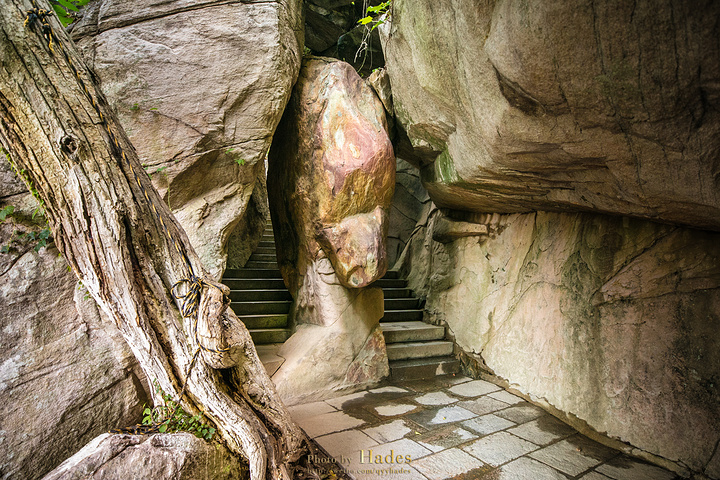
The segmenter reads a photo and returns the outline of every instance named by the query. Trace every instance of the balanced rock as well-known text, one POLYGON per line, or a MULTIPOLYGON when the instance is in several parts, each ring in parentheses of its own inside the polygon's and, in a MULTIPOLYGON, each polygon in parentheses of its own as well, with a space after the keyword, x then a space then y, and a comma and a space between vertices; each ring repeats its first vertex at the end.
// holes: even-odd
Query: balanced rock
POLYGON ((383 296, 379 289, 363 289, 387 271, 386 237, 388 229, 388 213, 395 181, 395 161, 388 133, 383 105, 371 89, 346 62, 310 57, 305 61, 291 99, 276 134, 269 156, 268 190, 281 272, 295 300, 293 316, 298 328, 278 353, 285 361, 273 378, 284 401, 292 403, 325 397, 346 389, 374 383, 389 373, 384 341, 378 324, 383 312, 383 296))
POLYGON ((329 258, 340 282, 348 288, 359 288, 369 284, 384 274, 387 267, 385 236, 387 232, 387 214, 394 190, 395 162, 382 103, 368 86, 347 63, 329 59, 313 58, 305 61, 291 100, 281 122, 270 153, 268 175, 268 193, 278 249, 278 263, 292 293, 297 293, 311 264, 322 257, 329 258))

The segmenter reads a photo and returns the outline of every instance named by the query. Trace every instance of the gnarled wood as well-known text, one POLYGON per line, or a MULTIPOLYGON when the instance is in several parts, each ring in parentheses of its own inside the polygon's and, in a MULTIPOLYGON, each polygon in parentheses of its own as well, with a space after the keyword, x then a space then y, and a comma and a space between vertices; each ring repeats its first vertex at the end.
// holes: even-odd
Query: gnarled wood
POLYGON ((199 312, 199 337, 205 346, 232 348, 226 355, 206 353, 197 361, 186 380, 186 372, 197 346, 191 318, 182 319, 179 302, 170 295, 171 286, 188 275, 183 255, 168 238, 168 232, 182 247, 193 271, 203 277, 203 269, 185 234, 148 180, 132 147, 71 42, 54 17, 50 21, 59 42, 51 52, 37 25, 23 26, 30 3, 19 0, 0 0, 0 141, 14 164, 25 172, 30 188, 36 189, 42 199, 57 246, 102 309, 114 319, 148 378, 176 398, 187 380, 186 394, 180 402, 188 412, 203 414, 214 421, 221 436, 230 449, 249 458, 252 478, 291 478, 293 465, 307 449, 306 435, 290 419, 258 357, 246 328, 224 304, 217 286, 207 285, 199 312), (78 74, 99 106, 102 119, 82 89, 62 50, 76 67, 78 74), (127 157, 127 163, 113 154, 106 125, 127 157), (236 365, 226 373, 210 368, 206 360, 217 366, 236 365), (138 173, 140 187, 132 170, 138 173))

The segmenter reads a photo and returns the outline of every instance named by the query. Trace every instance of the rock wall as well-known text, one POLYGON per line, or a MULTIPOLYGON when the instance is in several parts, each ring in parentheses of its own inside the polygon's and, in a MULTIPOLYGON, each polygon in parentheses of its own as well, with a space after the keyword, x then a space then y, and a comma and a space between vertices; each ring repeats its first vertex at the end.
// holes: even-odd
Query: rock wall
POLYGON ((458 223, 435 208, 428 213, 404 255, 412 288, 426 295, 426 319, 446 323, 460 348, 476 356, 489 372, 506 380, 516 389, 573 416, 599 432, 713 478, 720 478, 718 444, 720 437, 720 339, 716 333, 720 327, 720 235, 636 219, 588 214, 537 213, 487 216, 481 220, 487 234, 438 242, 432 238, 437 225, 458 223))
POLYGON ((717 2, 590 2, 459 1, 447 2, 394 0, 391 20, 381 27, 396 124, 396 153, 416 166, 431 198, 400 261, 414 288, 426 295, 428 318, 447 323, 459 346, 485 368, 521 391, 660 461, 673 461, 678 472, 702 472, 710 478, 720 478, 720 411, 718 337, 714 333, 720 325, 720 251, 718 247, 720 218, 720 52, 717 2))
POLYGON ((0 474, 4 478, 32 479, 41 477, 79 449, 95 436, 110 429, 135 424, 140 420, 142 403, 146 401, 145 378, 117 328, 101 313, 52 245, 34 250, 39 241, 28 238, 27 232, 39 232, 45 225, 43 216, 31 217, 37 204, 22 183, 18 181, 3 157, 0 168, 0 210, 8 204, 16 207, 13 216, 0 223, 0 245, 8 247, 8 253, 0 253, 0 474))
POLYGON ((397 144, 397 155, 420 166, 424 184, 437 206, 477 212, 590 211, 636 216, 720 231, 720 81, 719 3, 709 1, 627 2, 615 0, 598 4, 589 0, 577 2, 473 1, 395 0, 390 21, 383 25, 386 66, 392 83, 394 108, 403 141, 397 144))
POLYGON ((258 178, 264 174, 264 163, 271 139, 298 73, 302 48, 302 4, 299 0, 255 2, 205 0, 197 2, 145 0, 130 3, 118 0, 102 0, 92 4, 82 19, 73 29, 73 36, 100 79, 103 91, 113 106, 155 185, 188 234, 191 242, 211 274, 219 278, 226 264, 228 238, 248 236, 247 232, 234 230, 253 222, 241 222, 258 178))

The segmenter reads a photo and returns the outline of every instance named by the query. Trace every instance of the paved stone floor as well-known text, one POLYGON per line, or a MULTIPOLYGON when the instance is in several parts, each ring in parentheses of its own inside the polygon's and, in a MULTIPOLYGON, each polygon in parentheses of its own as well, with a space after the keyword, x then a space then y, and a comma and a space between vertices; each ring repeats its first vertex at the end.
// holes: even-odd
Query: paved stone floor
MULTIPOLYGON (((535 406, 489 382, 456 376, 401 383, 324 401, 290 407, 291 415, 311 437, 334 458, 357 480, 384 479, 409 480, 554 480, 558 479, 607 480, 666 480, 678 478, 673 473, 629 457, 589 439, 535 406)), ((328 459, 319 455, 315 460, 316 465, 323 465, 328 459)))

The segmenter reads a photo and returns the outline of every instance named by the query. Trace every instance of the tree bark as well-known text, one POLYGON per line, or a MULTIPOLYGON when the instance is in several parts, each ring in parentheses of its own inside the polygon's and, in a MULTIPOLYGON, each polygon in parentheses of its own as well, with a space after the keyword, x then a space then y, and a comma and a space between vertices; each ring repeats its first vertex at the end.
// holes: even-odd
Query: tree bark
MULTIPOLYGON (((24 180, 41 198, 57 247, 101 308, 115 321, 150 381, 156 381, 165 392, 178 399, 184 382, 188 382, 180 405, 189 413, 202 413, 216 424, 221 438, 231 450, 248 458, 252 478, 292 478, 294 465, 308 450, 308 439, 290 417, 258 357, 248 331, 223 301, 223 287, 206 281, 197 317, 201 335, 193 334, 194 318, 183 318, 181 302, 170 294, 173 284, 188 276, 187 263, 200 278, 206 274, 186 235, 150 183, 133 148, 97 86, 95 76, 89 71, 54 15, 48 20, 57 39, 51 50, 37 21, 24 25, 27 10, 34 6, 23 0, 0 0, 0 142, 17 168, 23 171, 24 180), (207 346, 230 347, 230 352, 213 353, 202 350, 187 379, 185 375, 199 342, 207 346), (220 371, 210 366, 231 367, 220 371)), ((43 0, 39 8, 51 9, 43 0)), ((156 404, 162 400, 153 390, 156 404)))

